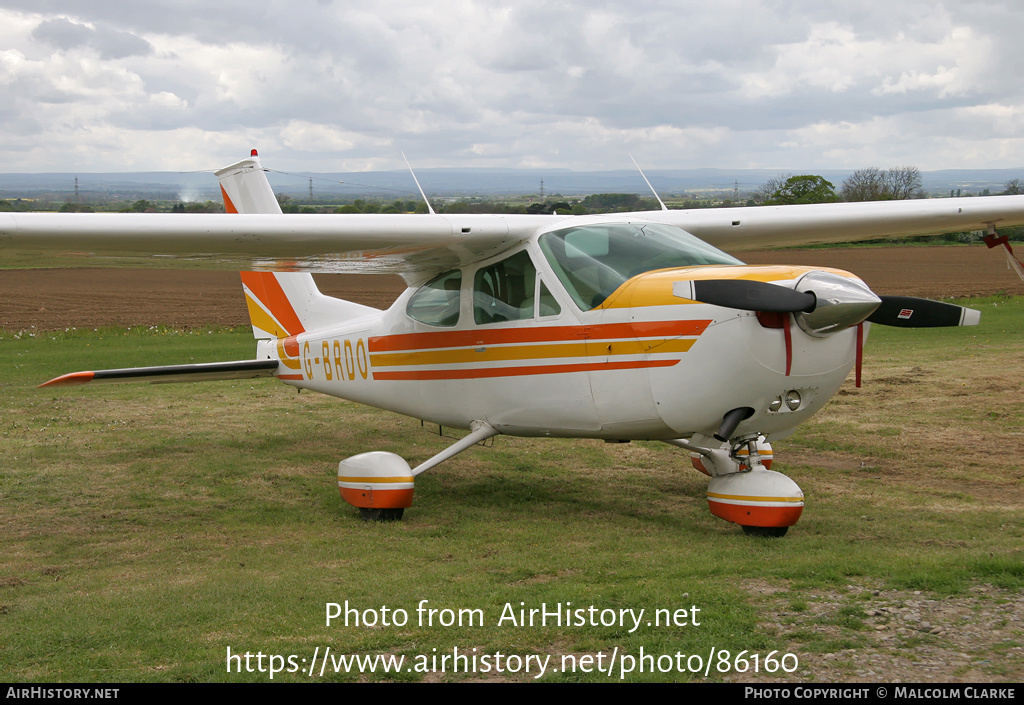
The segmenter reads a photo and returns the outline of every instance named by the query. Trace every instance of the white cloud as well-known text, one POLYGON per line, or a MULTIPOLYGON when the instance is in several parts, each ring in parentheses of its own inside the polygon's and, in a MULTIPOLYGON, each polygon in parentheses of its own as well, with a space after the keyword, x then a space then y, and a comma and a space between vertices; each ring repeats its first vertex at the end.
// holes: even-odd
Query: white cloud
MULTIPOLYGON (((300 120, 294 120, 289 122, 280 130, 280 141, 283 146, 303 152, 349 152, 362 142, 367 140, 357 133, 347 132, 328 125, 318 124, 300 120)), ((391 144, 389 140, 377 139, 372 141, 375 147, 385 147, 391 144)))
POLYGON ((294 0, 286 5, 162 0, 147 3, 5 0, 0 25, 0 124, 20 142, 5 149, 4 168, 12 172, 67 168, 102 170, 166 168, 186 170, 235 159, 257 145, 268 164, 287 170, 337 170, 353 164, 402 169, 400 148, 419 166, 556 166, 583 169, 623 168, 632 150, 648 169, 686 166, 861 167, 871 163, 915 163, 920 166, 1015 166, 1024 160, 1018 149, 1022 95, 1013 70, 1024 17, 1010 0, 992 2, 795 0, 782 6, 762 0, 724 0, 716 4, 640 0, 627 6, 610 0, 500 3, 483 0, 439 0, 428 4, 391 0, 365 5, 294 0))

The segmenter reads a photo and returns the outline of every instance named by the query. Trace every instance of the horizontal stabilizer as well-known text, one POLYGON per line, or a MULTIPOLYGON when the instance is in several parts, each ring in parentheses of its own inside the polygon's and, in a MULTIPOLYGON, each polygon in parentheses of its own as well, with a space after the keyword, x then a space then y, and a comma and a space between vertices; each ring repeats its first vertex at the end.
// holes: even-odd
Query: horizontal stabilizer
POLYGON ((41 387, 73 386, 89 383, 123 383, 134 382, 165 383, 244 379, 274 376, 279 364, 277 360, 255 360, 146 367, 77 372, 66 374, 39 385, 41 387))

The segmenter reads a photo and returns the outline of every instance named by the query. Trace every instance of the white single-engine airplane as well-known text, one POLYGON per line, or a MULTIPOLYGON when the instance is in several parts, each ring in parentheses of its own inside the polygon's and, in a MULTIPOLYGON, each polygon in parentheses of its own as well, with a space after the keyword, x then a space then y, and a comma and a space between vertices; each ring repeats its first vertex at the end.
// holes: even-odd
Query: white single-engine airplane
POLYGON ((370 519, 398 519, 412 503, 415 477, 471 446, 497 434, 663 441, 685 450, 695 468, 710 476, 707 495, 711 513, 758 535, 781 536, 802 515, 803 493, 793 480, 771 469, 771 441, 785 436, 823 407, 859 362, 869 323, 903 326, 949 326, 977 324, 979 313, 954 305, 904 297, 877 296, 856 276, 842 270, 789 266, 748 266, 715 247, 764 247, 979 229, 1024 224, 1024 196, 1015 196, 645 212, 582 217, 557 215, 283 215, 254 150, 251 157, 218 172, 228 214, 0 214, 0 242, 6 247, 46 252, 75 251, 144 255, 213 256, 243 271, 242 283, 257 344, 255 359, 236 362, 78 372, 56 378, 43 386, 136 381, 165 382, 273 376, 292 386, 353 400, 450 427, 469 429, 467 436, 413 468, 394 452, 368 452, 340 461, 337 478, 342 498, 370 519), (316 287, 310 271, 398 272, 410 286, 386 312, 324 295, 316 287))

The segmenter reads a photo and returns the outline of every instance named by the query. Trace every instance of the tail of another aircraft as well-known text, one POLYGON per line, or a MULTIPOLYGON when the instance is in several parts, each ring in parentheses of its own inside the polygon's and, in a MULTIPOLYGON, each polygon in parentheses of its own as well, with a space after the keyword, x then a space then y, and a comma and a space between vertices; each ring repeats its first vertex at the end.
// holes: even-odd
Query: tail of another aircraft
MULTIPOLYGON (((287 356, 283 352, 292 346, 284 341, 307 331, 324 328, 341 321, 377 312, 374 309, 321 294, 311 274, 290 272, 242 272, 241 276, 254 336, 258 339, 278 339, 282 359, 287 356)), ((255 149, 250 157, 215 172, 219 178, 226 211, 230 213, 251 214, 282 214, 281 209, 259 160, 255 149)))

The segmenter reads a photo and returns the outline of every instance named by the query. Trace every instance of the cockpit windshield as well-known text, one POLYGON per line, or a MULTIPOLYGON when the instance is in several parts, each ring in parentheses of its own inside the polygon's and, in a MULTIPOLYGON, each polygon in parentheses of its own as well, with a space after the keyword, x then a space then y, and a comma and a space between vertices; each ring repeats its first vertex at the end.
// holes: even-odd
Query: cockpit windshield
POLYGON ((598 306, 627 280, 641 273, 658 269, 704 265, 742 265, 742 262, 677 228, 653 223, 615 223, 571 227, 542 235, 539 242, 542 251, 556 275, 580 309, 586 311, 598 306))

